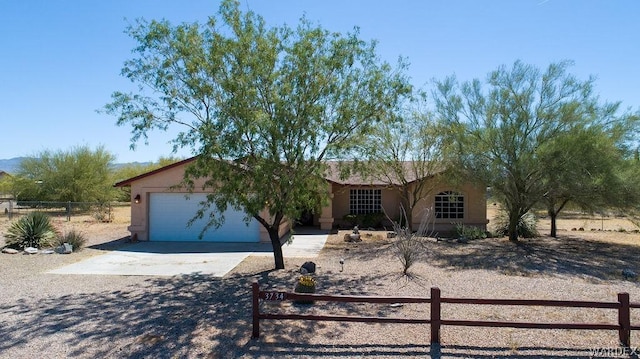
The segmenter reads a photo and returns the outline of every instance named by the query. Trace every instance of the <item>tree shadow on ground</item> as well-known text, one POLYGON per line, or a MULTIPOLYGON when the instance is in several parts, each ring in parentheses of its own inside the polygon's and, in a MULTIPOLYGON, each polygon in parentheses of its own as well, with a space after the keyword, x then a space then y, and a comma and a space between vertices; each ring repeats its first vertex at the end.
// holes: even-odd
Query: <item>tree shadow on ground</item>
MULTIPOLYGON (((98 357, 155 358, 192 357, 235 358, 268 348, 276 343, 302 343, 326 329, 327 322, 273 321, 262 323, 263 331, 261 339, 251 339, 252 298, 251 283, 257 281, 273 287, 289 287, 292 283, 288 276, 272 277, 272 270, 255 274, 239 274, 224 279, 196 274, 162 278, 151 278, 138 285, 129 286, 120 290, 46 297, 39 300, 23 299, 17 302, 0 304, 0 353, 19 357, 24 349, 36 345, 41 346, 44 355, 91 358, 98 357)), ((376 278, 333 279, 329 276, 320 278, 327 286, 348 288, 351 294, 367 294, 357 288, 364 282, 375 282, 376 278)), ((291 312, 312 312, 323 309, 319 306, 290 306, 287 310, 291 312)), ((344 312, 356 315, 368 309, 356 304, 339 308, 344 312)), ((331 326, 331 335, 339 335, 350 328, 346 324, 331 326)), ((381 311, 372 315, 381 315, 381 311)))
POLYGON ((563 237, 558 239, 541 237, 513 243, 505 239, 490 239, 476 240, 465 244, 453 242, 438 242, 429 244, 427 256, 430 264, 436 266, 455 269, 483 269, 500 271, 506 274, 525 275, 543 274, 548 275, 560 275, 575 276, 600 280, 623 279, 622 270, 630 269, 637 273, 639 268, 640 246, 601 242, 571 237, 563 237))
MULTIPOLYGON (((581 349, 561 347, 557 348, 537 347, 525 347, 514 349, 506 347, 449 345, 444 346, 423 344, 315 344, 293 343, 255 343, 247 347, 245 358, 323 358, 327 357, 336 358, 370 357, 399 358, 419 357, 436 359, 445 358, 466 358, 489 359, 499 358, 510 359, 535 359, 539 358, 564 359, 580 359, 598 356, 603 354, 596 354, 595 349, 585 348, 581 349)), ((611 352, 622 353, 623 348, 610 348, 611 352)), ((631 353, 631 349, 626 349, 627 353, 631 353)))

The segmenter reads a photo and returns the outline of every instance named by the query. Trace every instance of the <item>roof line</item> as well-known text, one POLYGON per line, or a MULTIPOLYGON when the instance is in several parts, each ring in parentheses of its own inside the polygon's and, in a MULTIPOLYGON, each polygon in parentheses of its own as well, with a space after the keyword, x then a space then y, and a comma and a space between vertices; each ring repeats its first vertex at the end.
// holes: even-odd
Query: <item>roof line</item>
POLYGON ((131 183, 138 180, 155 174, 164 171, 196 160, 198 156, 193 156, 195 157, 188 158, 171 164, 136 176, 116 183, 115 182, 114 187, 123 187, 131 185, 131 183))

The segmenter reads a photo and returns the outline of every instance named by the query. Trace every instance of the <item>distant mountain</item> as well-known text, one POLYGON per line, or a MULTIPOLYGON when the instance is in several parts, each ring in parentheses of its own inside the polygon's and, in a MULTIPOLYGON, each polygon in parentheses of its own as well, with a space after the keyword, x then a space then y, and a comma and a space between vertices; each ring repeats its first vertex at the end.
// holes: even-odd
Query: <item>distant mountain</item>
POLYGON ((141 166, 145 166, 153 164, 153 162, 129 162, 127 163, 116 163, 111 166, 113 169, 117 169, 122 167, 130 165, 141 166))
MULTIPOLYGON (((19 167, 21 162, 29 157, 15 157, 17 158, 5 159, 0 159, 0 170, 8 173, 13 174, 17 171, 19 167)), ((116 163, 111 166, 115 169, 129 165, 143 165, 143 166, 151 164, 153 162, 131 162, 129 163, 116 163)))
POLYGON ((3 171, 11 174, 16 172, 20 164, 23 160, 27 158, 28 157, 15 157, 17 158, 5 159, 0 159, 0 171, 3 171))

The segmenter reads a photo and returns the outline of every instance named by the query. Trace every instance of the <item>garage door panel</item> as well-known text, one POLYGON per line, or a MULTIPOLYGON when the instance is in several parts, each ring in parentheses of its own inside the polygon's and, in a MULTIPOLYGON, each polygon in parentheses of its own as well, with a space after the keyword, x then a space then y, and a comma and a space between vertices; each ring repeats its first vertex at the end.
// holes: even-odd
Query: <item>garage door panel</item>
MULTIPOLYGON (((189 227, 188 222, 194 217, 202 201, 206 200, 206 194, 191 194, 187 199, 184 193, 152 193, 150 197, 149 212, 149 225, 150 241, 199 241, 198 236, 208 221, 209 212, 201 219, 197 220, 189 227)), ((211 227, 204 234, 202 240, 213 242, 259 242, 259 224, 253 218, 248 226, 244 221, 244 213, 230 208, 224 212, 225 221, 220 228, 211 227)))

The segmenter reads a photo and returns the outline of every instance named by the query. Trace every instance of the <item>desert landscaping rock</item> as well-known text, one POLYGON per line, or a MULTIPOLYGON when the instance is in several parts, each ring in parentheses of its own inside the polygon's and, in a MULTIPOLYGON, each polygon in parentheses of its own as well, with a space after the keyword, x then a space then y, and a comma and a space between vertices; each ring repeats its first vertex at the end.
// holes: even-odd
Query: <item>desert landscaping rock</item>
POLYGON ((26 254, 36 254, 38 253, 38 249, 33 247, 27 247, 22 251, 26 254))
POLYGON ((9 254, 18 254, 19 252, 18 250, 11 248, 3 248, 2 251, 2 253, 9 254))
MULTIPOLYGON (((616 302, 616 293, 628 292, 632 302, 640 302, 640 282, 621 280, 622 268, 635 269, 640 253, 640 235, 585 231, 579 232, 562 231, 560 240, 545 238, 526 240, 516 247, 506 239, 474 240, 463 246, 451 241, 427 242, 426 257, 411 268, 411 278, 401 276, 401 265, 389 250, 392 242, 380 235, 367 236, 356 246, 343 241, 344 230, 330 237, 318 258, 285 258, 286 271, 273 271, 273 256, 251 255, 222 279, 198 273, 173 277, 46 274, 51 270, 102 254, 125 244, 128 223, 74 224, 88 234, 88 248, 65 256, 3 256, 0 261, 0 358, 207 358, 385 358, 394 359, 418 357, 429 358, 590 358, 592 348, 618 348, 617 331, 549 330, 531 330, 503 328, 442 327, 442 346, 430 346, 428 325, 290 321, 260 321, 260 339, 251 339, 251 283, 258 282, 263 289, 291 291, 291 284, 299 277, 298 264, 313 260, 319 269, 317 293, 352 295, 392 296, 428 296, 430 287, 438 286, 444 297, 579 300, 616 302), (340 258, 348 264, 348 271, 340 272, 340 258), (603 235, 611 236, 607 243, 596 240, 603 235)), ((615 310, 572 309, 450 305, 442 304, 443 318, 460 319, 613 323, 617 320, 615 310)), ((389 305, 333 305, 295 306, 285 303, 264 304, 264 309, 291 311, 295 313, 375 316, 384 315, 411 318, 429 317, 429 306, 412 303, 394 308, 389 305)), ((632 331, 631 343, 634 347, 640 344, 640 332, 632 331)), ((632 311, 632 322, 639 323, 638 313, 632 311)))

